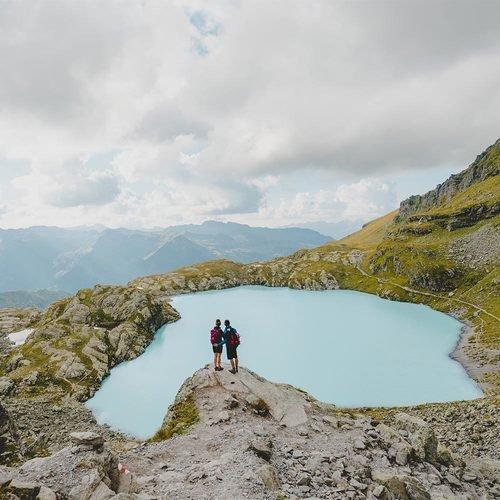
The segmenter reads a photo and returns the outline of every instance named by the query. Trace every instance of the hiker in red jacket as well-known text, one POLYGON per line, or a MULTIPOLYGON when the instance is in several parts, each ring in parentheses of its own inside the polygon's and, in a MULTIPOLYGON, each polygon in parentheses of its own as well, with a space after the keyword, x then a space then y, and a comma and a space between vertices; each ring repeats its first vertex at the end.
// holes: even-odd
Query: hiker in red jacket
POLYGON ((220 319, 217 319, 213 328, 210 333, 210 338, 213 350, 214 356, 214 367, 215 371, 219 371, 223 370, 221 363, 221 356, 223 348, 223 332, 221 328, 221 323, 220 319))

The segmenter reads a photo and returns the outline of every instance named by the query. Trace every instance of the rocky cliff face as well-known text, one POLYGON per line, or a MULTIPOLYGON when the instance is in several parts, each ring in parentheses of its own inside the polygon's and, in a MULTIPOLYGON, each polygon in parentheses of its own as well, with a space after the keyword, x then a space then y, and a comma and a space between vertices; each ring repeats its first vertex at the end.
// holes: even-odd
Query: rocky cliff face
POLYGON ((73 432, 70 445, 51 456, 29 460, 18 468, 0 468, 0 493, 9 493, 11 498, 34 498, 41 491, 49 498, 114 498, 121 499, 167 498, 184 499, 212 498, 293 499, 305 498, 338 499, 381 499, 496 498, 500 493, 500 463, 495 457, 494 429, 498 427, 498 412, 491 412, 491 439, 474 458, 461 452, 463 443, 458 440, 449 449, 441 439, 443 428, 435 429, 434 423, 439 416, 452 421, 448 426, 451 433, 467 425, 467 415, 444 405, 434 405, 432 412, 419 416, 413 408, 389 412, 378 410, 345 411, 319 402, 307 394, 290 386, 272 383, 245 369, 234 375, 225 370, 217 373, 205 366, 185 382, 167 416, 162 430, 154 441, 138 446, 123 442, 113 450, 98 434, 91 432, 73 432))
POLYGON ((423 195, 415 195, 403 201, 400 206, 399 214, 399 218, 403 219, 409 215, 416 212, 425 210, 448 201, 459 192, 463 191, 474 184, 485 180, 500 173, 500 139, 478 156, 475 161, 466 169, 458 174, 453 175, 444 182, 432 190, 423 195))
POLYGON ((92 289, 81 290, 73 297, 57 302, 46 310, 36 324, 36 328, 24 345, 12 352, 1 361, 6 376, 0 379, 0 389, 5 393, 20 391, 33 395, 52 390, 61 394, 69 393, 78 399, 85 399, 90 396, 112 367, 121 362, 137 357, 151 341, 156 330, 165 323, 178 319, 178 314, 165 299, 161 299, 141 290, 115 286, 97 286, 92 289))

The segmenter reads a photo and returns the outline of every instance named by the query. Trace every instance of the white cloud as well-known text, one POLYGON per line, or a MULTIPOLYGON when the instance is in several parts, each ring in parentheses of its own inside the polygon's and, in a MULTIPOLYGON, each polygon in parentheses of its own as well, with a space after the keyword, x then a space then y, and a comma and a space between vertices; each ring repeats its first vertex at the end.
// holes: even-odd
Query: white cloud
POLYGON ((391 185, 378 179, 366 178, 354 183, 341 185, 334 190, 321 189, 314 192, 298 192, 292 200, 282 200, 278 207, 266 216, 280 220, 283 224, 295 220, 305 222, 321 220, 368 220, 382 215, 393 209, 397 203, 395 191, 391 185))
POLYGON ((76 177, 72 177, 68 182, 64 182, 51 191, 47 198, 48 203, 56 207, 64 208, 85 205, 105 205, 111 203, 118 195, 120 191, 118 178, 111 172, 106 171, 102 172, 92 172, 87 176, 79 174, 76 177))
POLYGON ((0 179, 2 183, 0 225, 52 223, 166 224, 212 216, 285 217, 299 220, 321 214, 329 219, 368 217, 394 207, 393 187, 380 179, 391 175, 442 166, 457 170, 497 138, 500 122, 500 36, 497 24, 500 7, 495 1, 478 6, 468 1, 366 3, 292 0, 251 2, 180 0, 170 2, 114 1, 68 2, 49 0, 35 3, 7 2, 0 4, 0 179), (282 209, 272 196, 278 185, 298 172, 306 172, 302 189, 282 194, 282 209), (316 172, 328 172, 332 183, 318 188, 313 181, 316 172), (87 164, 87 159, 111 151, 115 153, 98 165, 87 164), (29 166, 18 173, 11 173, 17 161, 29 166))

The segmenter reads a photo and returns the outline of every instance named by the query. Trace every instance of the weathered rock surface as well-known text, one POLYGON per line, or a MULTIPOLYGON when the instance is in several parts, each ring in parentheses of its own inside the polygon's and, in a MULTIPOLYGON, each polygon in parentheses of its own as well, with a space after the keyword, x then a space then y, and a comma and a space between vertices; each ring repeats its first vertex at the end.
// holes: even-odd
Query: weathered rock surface
POLYGON ((8 354, 8 352, 15 346, 7 336, 9 334, 23 330, 36 323, 41 316, 41 312, 39 310, 31 308, 0 308, 0 359, 8 354))
MULTIPOLYGON (((189 425, 178 425, 169 439, 132 446, 122 444, 112 453, 97 429, 90 432, 68 432, 66 438, 72 444, 48 457, 31 459, 18 468, 0 468, 0 491, 23 498, 42 490, 47 498, 125 498, 129 499, 152 498, 192 499, 197 498, 241 498, 264 499, 288 498, 381 499, 496 498, 500 493, 500 462, 484 453, 481 459, 462 456, 457 460, 439 439, 432 422, 410 410, 392 412, 383 423, 370 417, 369 412, 353 413, 320 403, 305 393, 286 385, 272 383, 245 369, 234 375, 227 370, 218 373, 205 366, 184 383, 176 399, 176 405, 189 398, 195 406, 196 416, 189 425)), ((172 410, 165 422, 172 423, 172 410)), ((440 405, 434 405, 435 416, 440 405)))
POLYGON ((25 309, 21 308, 4 308, 0 310, 0 334, 7 334, 26 329, 41 318, 41 313, 38 309, 28 308, 25 309))
POLYGON ((24 500, 39 498, 42 492, 44 499, 91 499, 95 500, 114 497, 117 493, 122 482, 118 459, 115 454, 102 444, 98 445, 93 444, 99 437, 94 436, 86 445, 82 435, 82 441, 77 445, 65 448, 49 457, 31 459, 16 469, 0 468, 0 474, 7 476, 7 480, 0 487, 0 497, 3 493, 7 498, 24 500), (8 493, 15 496, 7 497, 8 493))
POLYGON ((26 453, 28 457, 53 453, 73 443, 70 433, 77 432, 89 432, 96 433, 102 436, 108 441, 117 441, 123 440, 123 436, 119 433, 98 425, 89 409, 83 404, 70 397, 64 396, 59 402, 54 402, 52 393, 29 398, 10 396, 3 400, 3 404, 11 416, 11 420, 15 422, 17 434, 22 448, 26 453))
POLYGON ((134 358, 143 352, 152 339, 156 330, 165 323, 176 320, 179 316, 166 299, 155 297, 145 291, 119 286, 97 286, 92 289, 81 290, 72 297, 57 302, 48 308, 38 320, 35 330, 25 344, 14 350, 2 360, 4 371, 15 386, 15 390, 29 394, 36 393, 39 385, 51 391, 59 388, 81 400, 91 396, 102 380, 117 363, 134 358))
POLYGON ((401 202, 399 213, 400 219, 406 217, 412 213, 432 207, 449 200, 456 194, 477 183, 500 173, 500 165, 498 161, 495 157, 500 147, 500 139, 475 158, 476 159, 468 168, 461 172, 452 176, 434 189, 423 195, 415 195, 401 202))

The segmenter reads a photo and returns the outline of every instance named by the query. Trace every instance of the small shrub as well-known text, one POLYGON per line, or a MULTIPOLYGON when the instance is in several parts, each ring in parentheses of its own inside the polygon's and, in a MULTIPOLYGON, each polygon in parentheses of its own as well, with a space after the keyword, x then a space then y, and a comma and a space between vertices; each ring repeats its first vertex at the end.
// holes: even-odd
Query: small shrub
POLYGON ((199 421, 199 414, 193 393, 191 393, 184 399, 178 402, 174 403, 170 410, 170 417, 167 421, 150 440, 152 442, 162 441, 168 439, 177 434, 185 434, 191 426, 199 421))

